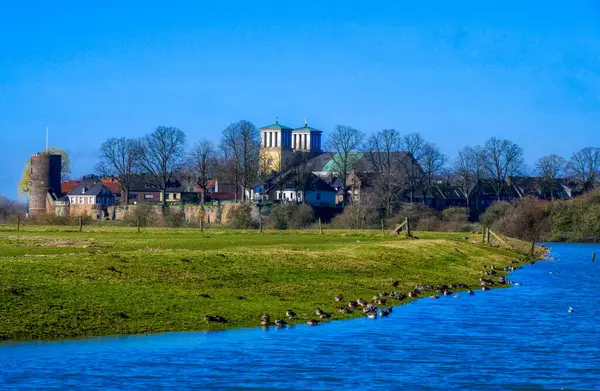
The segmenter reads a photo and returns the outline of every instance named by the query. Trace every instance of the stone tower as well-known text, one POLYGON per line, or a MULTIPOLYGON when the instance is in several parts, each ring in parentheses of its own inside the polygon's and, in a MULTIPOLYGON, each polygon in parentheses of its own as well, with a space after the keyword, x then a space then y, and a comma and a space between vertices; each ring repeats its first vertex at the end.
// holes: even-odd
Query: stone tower
POLYGON ((59 197, 61 194, 61 170, 62 156, 42 153, 31 156, 29 206, 29 212, 31 216, 37 216, 42 215, 46 212, 48 195, 53 194, 59 197))

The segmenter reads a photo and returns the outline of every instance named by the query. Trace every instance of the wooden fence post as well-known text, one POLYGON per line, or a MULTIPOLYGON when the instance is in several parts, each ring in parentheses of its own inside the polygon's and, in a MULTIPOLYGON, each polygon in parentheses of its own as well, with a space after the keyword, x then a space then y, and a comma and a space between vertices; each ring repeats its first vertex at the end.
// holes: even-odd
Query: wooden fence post
POLYGON ((385 228, 384 219, 381 219, 381 227, 382 235, 385 236, 385 228))
POLYGON ((412 237, 412 234, 410 225, 410 221, 408 217, 406 217, 405 221, 406 227, 407 237, 410 238, 412 237))
POLYGON ((485 238, 486 228, 485 226, 482 226, 482 238, 481 240, 483 244, 485 242, 485 238))
POLYGON ((259 232, 262 233, 263 229, 263 225, 262 216, 259 212, 259 232))
POLYGON ((490 244, 491 240, 490 235, 490 229, 488 228, 486 228, 486 243, 489 244, 490 244))
POLYGON ((82 217, 79 217, 79 232, 83 232, 82 231, 83 224, 82 217))
POLYGON ((323 234, 322 223, 320 216, 318 219, 319 227, 320 234, 323 234))
POLYGON ((204 220, 203 216, 201 216, 200 221, 200 230, 202 234, 204 228, 204 224, 203 220, 204 220))

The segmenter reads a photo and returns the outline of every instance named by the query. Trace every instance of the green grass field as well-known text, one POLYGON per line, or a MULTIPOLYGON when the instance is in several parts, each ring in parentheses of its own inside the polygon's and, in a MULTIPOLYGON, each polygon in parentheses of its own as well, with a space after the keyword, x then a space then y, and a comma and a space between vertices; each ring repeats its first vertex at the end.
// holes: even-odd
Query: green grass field
POLYGON ((103 227, 85 227, 83 233, 71 227, 26 227, 26 231, 17 232, 14 226, 0 226, 0 339, 32 339, 172 331, 203 330, 257 326, 262 313, 269 313, 272 319, 283 316, 288 308, 298 313, 298 323, 314 317, 317 306, 332 313, 332 320, 363 315, 357 311, 350 315, 343 315, 334 310, 341 305, 333 300, 339 293, 345 297, 343 304, 361 297, 368 299, 382 291, 405 293, 419 284, 440 284, 463 283, 478 288, 481 264, 503 266, 520 258, 516 252, 480 244, 478 235, 450 234, 417 232, 418 239, 384 236, 375 231, 326 231, 323 236, 314 231, 209 231, 201 233, 196 229, 145 229, 139 234, 135 228, 103 227), (224 316, 229 321, 225 324, 204 322, 205 314, 224 316), (400 285, 393 289, 392 283, 398 280, 400 285))

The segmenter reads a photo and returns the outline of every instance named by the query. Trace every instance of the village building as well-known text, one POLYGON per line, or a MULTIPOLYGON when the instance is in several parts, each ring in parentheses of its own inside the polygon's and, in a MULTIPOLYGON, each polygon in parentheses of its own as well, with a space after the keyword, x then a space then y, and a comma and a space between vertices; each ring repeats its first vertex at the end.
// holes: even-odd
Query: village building
POLYGON ((286 169, 292 167, 298 159, 298 154, 301 153, 307 154, 312 157, 322 153, 321 145, 322 135, 322 131, 308 126, 306 119, 303 127, 292 128, 279 123, 278 117, 276 117, 276 123, 260 128, 261 137, 260 142, 259 171, 263 174, 268 174, 272 172, 282 172, 286 169))

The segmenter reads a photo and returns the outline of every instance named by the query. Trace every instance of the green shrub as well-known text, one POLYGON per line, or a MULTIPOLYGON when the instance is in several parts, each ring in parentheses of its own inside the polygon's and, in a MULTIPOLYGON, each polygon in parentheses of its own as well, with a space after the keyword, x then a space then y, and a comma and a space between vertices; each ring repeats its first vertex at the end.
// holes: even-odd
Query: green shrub
POLYGON ((348 229, 359 229, 378 228, 380 223, 380 218, 378 209, 370 203, 356 203, 345 207, 344 211, 333 218, 331 225, 333 228, 348 229))
POLYGON ((145 227, 155 225, 160 221, 153 206, 149 204, 137 204, 139 205, 129 206, 129 208, 125 214, 123 220, 123 224, 129 226, 137 226, 139 221, 140 226, 145 227))
POLYGON ((273 206, 273 207, 269 216, 270 224, 272 228, 281 230, 290 229, 300 229, 308 227, 313 223, 313 210, 309 205, 303 204, 285 203, 287 204, 280 204, 273 206))
POLYGON ((253 218, 252 213, 252 208, 251 204, 247 203, 244 203, 229 210, 227 218, 229 227, 235 229, 254 229, 258 227, 258 222, 253 218))
POLYGON ((510 208, 510 203, 503 201, 497 201, 488 207, 484 213, 480 215, 480 221, 483 225, 487 227, 491 227, 494 223, 506 215, 510 208))
POLYGON ((295 229, 299 229, 306 228, 312 225, 313 221, 313 216, 314 212, 312 206, 305 204, 298 204, 295 208, 292 214, 291 219, 289 224, 290 228, 295 229))
POLYGON ((80 217, 83 225, 91 225, 94 221, 91 216, 87 215, 77 216, 58 216, 52 213, 47 213, 34 220, 27 221, 28 223, 48 225, 79 226, 80 217))
POLYGON ((185 213, 181 210, 177 211, 177 210, 171 208, 167 208, 164 215, 163 220, 163 225, 170 228, 179 228, 184 226, 185 222, 185 213))

